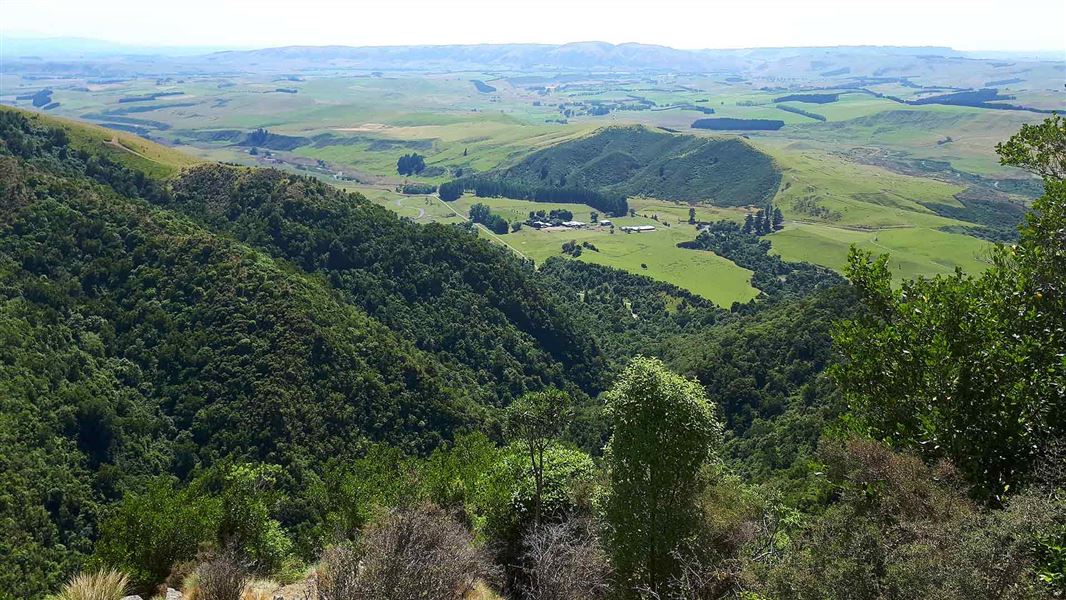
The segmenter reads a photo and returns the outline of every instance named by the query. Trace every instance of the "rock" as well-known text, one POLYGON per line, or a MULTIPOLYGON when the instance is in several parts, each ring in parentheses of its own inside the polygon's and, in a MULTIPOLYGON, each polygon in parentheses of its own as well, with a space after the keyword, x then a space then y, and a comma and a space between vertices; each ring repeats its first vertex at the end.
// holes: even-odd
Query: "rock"
POLYGON ((121 598, 120 600, 143 600, 141 596, 137 595, 129 595, 121 598))
POLYGON ((183 600, 183 594, 179 591, 168 587, 166 591, 165 600, 183 600))

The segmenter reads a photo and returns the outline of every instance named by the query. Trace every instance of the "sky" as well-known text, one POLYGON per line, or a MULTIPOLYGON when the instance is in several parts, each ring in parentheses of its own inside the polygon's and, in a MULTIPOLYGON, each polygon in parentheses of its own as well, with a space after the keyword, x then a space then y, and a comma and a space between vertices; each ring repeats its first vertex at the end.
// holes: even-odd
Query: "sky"
POLYGON ((1066 50, 1066 0, 479 0, 0 0, 0 30, 9 36, 73 36, 140 45, 163 46, 264 47, 291 45, 372 45, 603 41, 614 43, 639 42, 687 49, 843 45, 945 45, 960 50, 1066 50))

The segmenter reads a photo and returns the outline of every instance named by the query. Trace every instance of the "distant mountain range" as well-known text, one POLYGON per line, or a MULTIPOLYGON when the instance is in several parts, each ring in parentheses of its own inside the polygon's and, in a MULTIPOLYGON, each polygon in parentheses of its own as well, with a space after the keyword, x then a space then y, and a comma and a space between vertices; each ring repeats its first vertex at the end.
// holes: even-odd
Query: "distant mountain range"
POLYGON ((969 53, 937 46, 919 47, 866 46, 682 50, 664 46, 632 43, 614 44, 593 41, 562 44, 495 44, 424 46, 418 45, 363 47, 341 46, 293 46, 246 50, 223 50, 208 48, 133 46, 80 38, 22 38, 5 34, 2 54, 7 63, 21 64, 75 59, 98 61, 119 57, 152 56, 172 58, 158 62, 158 68, 174 67, 172 62, 205 70, 304 70, 308 69, 421 70, 553 70, 641 72, 652 71, 690 72, 733 72, 782 62, 807 61, 826 64, 863 62, 872 58, 933 59, 995 58, 1001 60, 1063 60, 1063 53, 1049 52, 1017 53, 995 52, 969 53))

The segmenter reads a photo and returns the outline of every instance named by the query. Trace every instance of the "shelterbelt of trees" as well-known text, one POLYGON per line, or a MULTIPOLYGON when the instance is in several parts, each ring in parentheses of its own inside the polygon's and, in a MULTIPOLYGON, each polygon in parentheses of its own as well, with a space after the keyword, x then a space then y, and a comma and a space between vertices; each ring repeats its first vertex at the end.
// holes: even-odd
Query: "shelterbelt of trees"
POLYGON ((173 587, 207 600, 240 598, 251 578, 287 583, 315 576, 306 594, 317 599, 413 598, 725 598, 1054 598, 1066 593, 1066 423, 1066 126, 1057 118, 1024 129, 999 147, 1004 162, 1037 172, 1046 186, 1014 246, 998 246, 989 272, 913 281, 894 288, 883 259, 854 252, 846 283, 819 271, 770 261, 757 235, 714 226, 698 243, 751 263, 782 287, 727 311, 672 285, 556 256, 535 269, 463 227, 411 224, 353 194, 279 171, 204 165, 160 181, 79 145, 44 117, 4 109, 0 122, 0 598, 115 598, 173 587))

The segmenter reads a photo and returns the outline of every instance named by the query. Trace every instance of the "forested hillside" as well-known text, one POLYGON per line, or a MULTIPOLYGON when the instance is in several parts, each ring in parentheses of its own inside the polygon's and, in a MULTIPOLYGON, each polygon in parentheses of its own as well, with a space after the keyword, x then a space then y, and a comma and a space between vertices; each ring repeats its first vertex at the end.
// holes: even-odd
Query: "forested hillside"
POLYGON ((534 280, 533 267, 500 248, 479 240, 463 228, 444 225, 419 226, 403 221, 358 195, 344 193, 309 178, 293 177, 276 170, 240 170, 216 165, 190 169, 173 182, 173 192, 159 204, 187 215, 215 231, 222 232, 311 273, 318 273, 341 294, 393 329, 414 340, 419 347, 435 354, 484 402, 505 404, 525 391, 552 385, 595 393, 602 387, 602 367, 594 339, 574 326, 564 307, 554 302, 534 280))
POLYGON ((808 462, 813 459, 823 429, 841 415, 846 408, 836 386, 826 376, 825 369, 833 360, 831 332, 834 323, 860 311, 853 291, 844 286, 826 286, 824 290, 786 297, 782 294, 766 305, 738 305, 730 312, 684 290, 642 276, 579 261, 552 258, 539 271, 555 284, 553 288, 580 298, 577 311, 602 341, 605 355, 620 370, 634 354, 662 357, 673 369, 700 382, 713 393, 724 421, 726 457, 733 467, 750 478, 764 481, 777 478, 793 493, 803 495, 808 462))
POLYGON ((28 594, 42 585, 54 586, 68 563, 89 550, 99 506, 152 475, 171 472, 183 478, 195 468, 228 456, 288 465, 299 479, 299 466, 330 456, 354 455, 371 439, 422 452, 485 418, 453 371, 341 298, 325 282, 133 197, 160 198, 164 190, 111 162, 70 149, 62 132, 37 127, 18 113, 0 112, 4 145, 17 156, 0 156, 3 204, 0 255, 3 283, 3 374, 5 486, 20 517, 5 521, 4 541, 23 567, 3 570, 4 585, 28 594))
POLYGON ((551 297, 533 282, 531 269, 463 230, 444 226, 418 228, 362 200, 305 179, 292 180, 278 172, 199 166, 165 185, 90 151, 73 149, 67 134, 10 110, 0 112, 0 135, 4 141, 0 251, 4 298, 4 474, 12 502, 4 540, 20 568, 5 568, 1 588, 28 594, 51 587, 89 552, 102 507, 155 475, 168 472, 182 478, 225 457, 286 465, 288 487, 309 475, 303 469, 327 458, 356 457, 374 440, 414 453, 426 452, 465 429, 493 424, 492 408, 528 390, 555 384, 579 394, 598 391, 601 364, 593 338, 579 333, 551 297), (202 224, 159 206, 189 211, 202 224))
POLYGON ((780 172, 769 157, 739 138, 716 139, 670 133, 638 126, 604 128, 586 137, 564 142, 532 153, 516 164, 488 174, 488 178, 497 177, 512 185, 584 189, 624 196, 644 195, 667 200, 705 201, 722 206, 762 205, 773 197, 780 181, 780 172))

